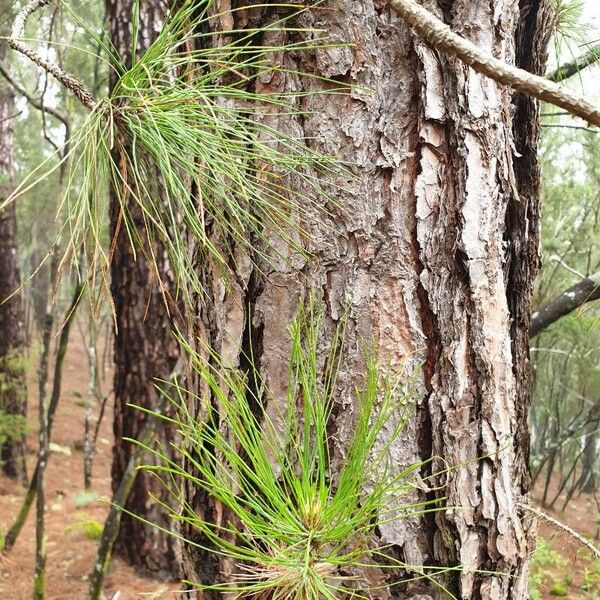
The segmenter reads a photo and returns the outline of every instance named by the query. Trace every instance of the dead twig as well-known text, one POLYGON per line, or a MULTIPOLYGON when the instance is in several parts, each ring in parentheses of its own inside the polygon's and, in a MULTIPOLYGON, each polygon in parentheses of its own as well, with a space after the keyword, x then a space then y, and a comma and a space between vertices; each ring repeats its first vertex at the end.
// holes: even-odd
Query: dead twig
POLYGON ((600 126, 600 109, 581 96, 577 95, 547 79, 510 65, 489 54, 471 42, 453 32, 451 28, 414 0, 389 0, 389 4, 398 15, 424 40, 435 49, 456 57, 479 73, 483 74, 497 82, 520 92, 560 107, 594 125, 600 126))
POLYGON ((34 12, 52 3, 55 0, 33 0, 27 3, 17 15, 13 24, 11 35, 8 41, 9 46, 14 50, 22 54, 55 78, 68 89, 81 101, 83 105, 92 110, 97 106, 97 102, 81 81, 58 66, 48 61, 35 51, 27 46, 22 42, 25 26, 28 19, 34 12))
POLYGON ((594 544, 588 540, 569 526, 561 522, 539 509, 523 503, 518 503, 519 508, 526 510, 534 514, 540 518, 550 523, 556 527, 564 531, 570 535, 582 545, 589 549, 597 560, 600 559, 600 549, 594 544))

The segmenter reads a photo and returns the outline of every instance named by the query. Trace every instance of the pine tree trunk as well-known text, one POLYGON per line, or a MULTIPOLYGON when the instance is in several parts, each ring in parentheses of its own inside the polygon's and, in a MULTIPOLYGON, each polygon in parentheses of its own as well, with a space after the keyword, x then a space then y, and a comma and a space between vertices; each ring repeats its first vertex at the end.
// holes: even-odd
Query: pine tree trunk
MULTIPOLYGON (((539 173, 536 156, 538 107, 423 44, 385 4, 368 0, 340 0, 307 12, 297 24, 326 30, 334 40, 352 46, 278 57, 290 71, 256 83, 259 92, 284 94, 319 89, 323 82, 291 74, 301 70, 357 85, 352 92, 330 96, 299 96, 302 118, 268 116, 269 123, 307 140, 321 152, 342 157, 353 166, 355 178, 340 177, 330 189, 338 204, 330 207, 329 223, 296 216, 306 230, 309 260, 296 256, 254 269, 240 250, 236 277, 225 287, 206 264, 197 264, 208 291, 197 309, 197 333, 233 367, 245 369, 250 355, 274 398, 285 398, 289 349, 287 329, 298 306, 313 290, 319 294, 327 330, 332 333, 349 301, 350 308, 337 408, 332 415, 333 456, 342 454, 356 409, 349 400, 363 367, 363 340, 373 340, 383 365, 423 364, 415 414, 390 452, 399 468, 434 456, 433 471, 454 467, 437 479, 437 495, 446 496, 448 506, 460 507, 421 520, 381 526, 381 537, 405 563, 468 567, 447 577, 445 584, 459 599, 527 599, 527 571, 534 533, 530 516, 518 507, 525 501, 529 483, 527 414, 529 403, 528 339, 531 285, 539 264, 539 173)), ((546 2, 522 2, 521 13, 513 0, 452 0, 423 3, 456 31, 503 60, 540 70, 543 66, 546 31, 546 2)), ((183 557, 184 577, 206 583, 226 580, 234 566, 209 553, 188 546, 183 557)), ((376 593, 375 598, 440 598, 443 593, 425 581, 376 593)), ((223 509, 190 487, 185 498, 201 518, 214 519, 223 509)), ((283 10, 271 7, 244 14, 244 23, 266 23, 283 10)), ((262 43, 282 44, 286 35, 272 32, 262 43)), ((189 592, 189 598, 213 598, 214 592, 189 592)), ((226 15, 212 25, 227 28, 231 23, 226 15)), ((278 414, 272 400, 266 408, 275 421, 278 414)), ((298 198, 308 192, 296 183, 298 198)))
MULTIPOLYGON (((154 269, 140 250, 135 257, 125 228, 119 217, 119 201, 114 195, 111 202, 111 237, 114 241, 114 255, 111 267, 111 287, 116 315, 114 358, 115 367, 114 382, 115 403, 114 422, 115 445, 113 455, 112 477, 113 491, 117 489, 124 475, 135 446, 122 438, 138 439, 146 421, 144 413, 130 406, 132 404, 151 409, 156 406, 158 396, 155 387, 155 378, 168 378, 178 358, 178 348, 171 334, 173 327, 154 269)), ((166 578, 176 576, 175 539, 156 528, 148 526, 129 514, 124 513, 114 549, 116 553, 141 570, 166 578)), ((169 528, 171 523, 164 510, 150 495, 166 500, 164 491, 155 479, 144 473, 138 473, 133 489, 125 505, 126 510, 159 526, 169 528)), ((131 63, 131 24, 135 0, 107 0, 108 27, 112 42, 126 63, 131 63)), ((159 2, 141 0, 140 5, 140 25, 138 50, 142 52, 153 41, 164 14, 159 2)), ((164 249, 157 244, 154 250, 163 283, 169 287, 170 272, 164 249)), ((169 427, 162 426, 156 431, 155 440, 167 445, 174 435, 169 427)), ((131 216, 142 239, 146 236, 142 216, 131 204, 131 216)), ((110 85, 115 84, 114 74, 110 85)))
MULTIPOLYGON (((26 417, 27 395, 25 377, 24 353, 25 347, 25 331, 24 314, 20 289, 21 285, 17 241, 16 209, 14 203, 0 213, 0 413, 26 417), (3 303, 10 295, 12 299, 3 303)), ((12 192, 12 184, 15 105, 13 89, 0 75, 0 205, 12 192)), ((13 478, 21 479, 25 485, 27 481, 25 466, 25 436, 21 435, 4 443, 0 449, 0 462, 3 472, 13 478)), ((6 44, 0 39, 0 63, 6 59, 6 44)), ((11 424, 6 421, 7 431, 13 431, 19 427, 15 421, 11 424)), ((0 7, 7 7, 1 13, 7 18, 9 11, 9 4, 5 2, 0 7)), ((3 35, 8 22, 0 27, 3 35)), ((21 425, 24 431, 24 421, 21 425)))

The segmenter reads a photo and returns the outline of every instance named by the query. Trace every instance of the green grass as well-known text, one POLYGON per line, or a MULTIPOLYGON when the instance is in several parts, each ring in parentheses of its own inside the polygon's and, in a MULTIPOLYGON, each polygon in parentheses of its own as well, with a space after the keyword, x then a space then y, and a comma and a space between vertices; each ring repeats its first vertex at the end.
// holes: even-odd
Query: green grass
POLYGON ((530 596, 532 600, 540 600, 546 595, 557 597, 571 597, 583 600, 597 598, 600 590, 600 561, 594 559, 589 551, 582 548, 581 554, 574 563, 553 548, 549 540, 544 538, 540 538, 532 558, 530 569, 530 596), (577 572, 582 574, 581 585, 577 583, 577 572))
POLYGON ((412 374, 385 375, 372 352, 365 352, 365 369, 353 403, 356 410, 346 446, 334 461, 331 454, 332 441, 328 431, 334 405, 342 399, 337 397, 337 380, 344 336, 343 327, 337 328, 324 364, 322 360, 323 332, 322 319, 312 306, 300 311, 290 328, 291 345, 287 394, 282 398, 273 397, 267 389, 259 399, 255 390, 258 373, 242 374, 225 366, 214 352, 204 348, 204 359, 183 342, 194 368, 208 389, 207 397, 197 397, 175 383, 164 388, 177 410, 178 417, 164 417, 178 428, 182 441, 169 451, 144 447, 159 459, 159 465, 143 467, 156 475, 181 503, 181 520, 198 532, 198 537, 188 542, 234 561, 240 567, 229 581, 197 586, 247 597, 330 599, 351 596, 369 597, 366 581, 340 573, 347 570, 392 569, 410 579, 425 577, 433 580, 445 570, 411 567, 388 555, 375 536, 376 527, 440 508, 441 503, 415 501, 422 462, 402 468, 390 461, 390 448, 397 439, 413 404, 411 396, 412 374), (228 516, 220 523, 207 522, 176 494, 183 480, 212 497, 228 516), (273 419, 261 407, 265 398, 268 402, 273 419), (201 406, 200 416, 191 413, 190 406, 201 406))
POLYGON ((78 514, 75 521, 66 528, 68 532, 74 531, 81 532, 89 541, 99 541, 102 535, 104 527, 104 524, 97 521, 84 514, 78 514))

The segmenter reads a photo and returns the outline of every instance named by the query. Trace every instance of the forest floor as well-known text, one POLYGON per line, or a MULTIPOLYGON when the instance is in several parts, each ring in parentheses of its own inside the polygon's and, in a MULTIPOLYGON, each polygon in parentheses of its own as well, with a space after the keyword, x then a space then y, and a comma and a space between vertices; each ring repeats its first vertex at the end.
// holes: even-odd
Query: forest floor
MULTIPOLYGON (((545 521, 541 520, 539 524, 537 549, 532 562, 532 600, 546 600, 558 597, 568 598, 574 600, 600 600, 600 560, 593 560, 590 551, 566 532, 545 521)), ((561 511, 565 496, 561 495, 555 505, 557 511, 548 507, 543 509, 545 513, 557 520, 568 525, 578 533, 598 545, 598 535, 600 531, 600 516, 596 502, 591 494, 575 494, 563 511, 561 511)), ((543 480, 535 487, 534 500, 540 506, 543 493, 543 480)), ((551 481, 547 498, 551 502, 558 490, 555 481, 551 481)))
MULTIPOLYGON (((83 600, 87 597, 88 577, 94 562, 98 542, 89 537, 90 532, 103 523, 108 511, 112 438, 112 408, 109 402, 100 431, 97 451, 94 461, 92 495, 84 495, 83 476, 83 455, 80 450, 83 433, 84 410, 82 401, 87 391, 87 357, 82 337, 78 328, 74 328, 65 364, 61 402, 56 417, 52 440, 57 446, 50 460, 47 473, 47 519, 46 530, 48 537, 47 582, 47 600, 83 600)), ((534 559, 533 573, 536 583, 533 597, 544 600, 560 596, 577 600, 600 600, 600 562, 593 563, 577 543, 564 533, 545 523, 540 523, 540 534, 544 540, 534 559)), ((34 567, 35 523, 34 508, 13 551, 7 555, 0 555, 0 600, 30 600, 34 567)), ((128 600, 175 599, 180 586, 140 577, 120 559, 114 559, 106 581, 105 600, 128 600)), ((549 513, 592 539, 596 533, 598 512, 591 498, 583 495, 573 499, 563 514, 549 513)), ((0 476, 0 528, 4 531, 9 527, 20 506, 24 493, 22 487, 0 476)), ((29 385, 30 396, 29 413, 30 422, 35 424, 37 412, 35 372, 32 368, 29 385)), ((32 425, 28 440, 28 465, 30 474, 35 466, 37 440, 36 431, 32 425)), ((110 373, 104 373, 104 390, 109 387, 110 373)))
MULTIPOLYGON (((84 494, 83 471, 83 454, 80 450, 84 426, 83 398, 87 395, 88 368, 86 351, 79 327, 73 327, 63 374, 62 394, 52 433, 52 442, 58 445, 57 451, 53 452, 47 469, 46 490, 48 551, 47 564, 47 600, 83 600, 87 598, 88 578, 94 564, 98 541, 87 537, 103 523, 108 513, 111 490, 110 472, 112 456, 112 405, 109 399, 101 426, 93 467, 92 495, 84 494)), ((13 550, 7 555, 0 555, 0 600, 27 600, 31 598, 35 556, 35 505, 13 550)), ((175 599, 180 586, 160 582, 139 576, 121 560, 114 559, 106 579, 105 596, 106 600, 175 599)), ((11 524, 22 502, 24 491, 21 486, 0 475, 0 526, 4 532, 11 524)), ((29 475, 33 471, 36 459, 37 433, 33 424, 37 422, 37 389, 35 369, 33 367, 29 383, 29 421, 32 425, 27 444, 29 475)), ((110 386, 110 373, 106 371, 102 387, 106 391, 110 386)))

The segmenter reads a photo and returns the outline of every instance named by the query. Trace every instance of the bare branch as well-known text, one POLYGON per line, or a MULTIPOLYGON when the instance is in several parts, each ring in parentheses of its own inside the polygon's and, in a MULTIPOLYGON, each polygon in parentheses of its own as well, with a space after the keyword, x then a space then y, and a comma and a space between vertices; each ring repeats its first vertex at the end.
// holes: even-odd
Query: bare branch
POLYGON ((19 112, 13 114, 8 116, 8 117, 1 119, 0 120, 0 124, 17 118, 21 115, 23 111, 19 111, 19 112))
POLYGON ((583 126, 579 126, 566 124, 560 124, 556 123, 554 124, 542 124, 541 127, 549 129, 553 128, 562 129, 570 129, 584 131, 590 133, 596 134, 600 134, 600 130, 595 129, 583 126))
POLYGON ((420 37, 433 47, 458 58, 476 71, 485 75, 499 83, 506 85, 518 91, 562 108, 596 126, 600 126, 600 109, 582 97, 572 93, 545 78, 534 75, 522 69, 509 65, 487 53, 469 41, 453 32, 450 27, 438 19, 414 0, 389 0, 390 5, 420 37))
POLYGON ((600 44, 597 44, 590 47, 587 52, 571 61, 570 62, 560 66, 546 75, 547 79, 559 83, 579 73, 585 68, 594 64, 600 60, 600 44))
POLYGON ((589 549, 595 557, 596 559, 600 559, 600 549, 594 544, 570 527, 547 514, 539 509, 524 503, 518 503, 518 505, 521 509, 529 511, 567 533, 581 544, 589 549))
POLYGON ((57 79, 63 85, 68 89, 81 101, 83 105, 92 110, 96 107, 97 103, 93 96, 89 93, 84 84, 77 79, 72 75, 66 72, 58 66, 49 62, 36 52, 28 47, 20 41, 23 37, 24 30, 27 19, 36 11, 50 4, 53 0, 32 0, 19 12, 13 24, 11 36, 8 41, 11 48, 27 57, 34 63, 42 68, 48 73, 57 79))
POLYGON ((69 130, 69 122, 66 116, 56 109, 48 106, 44 105, 41 99, 36 97, 31 94, 17 82, 12 77, 4 65, 0 64, 0 73, 3 77, 19 95, 23 96, 33 107, 54 117, 62 123, 69 130))
POLYGON ((567 289, 557 297, 544 305, 538 310, 533 313, 531 322, 530 333, 530 338, 534 337, 557 320, 573 311, 586 303, 600 299, 600 273, 589 276, 567 289))

